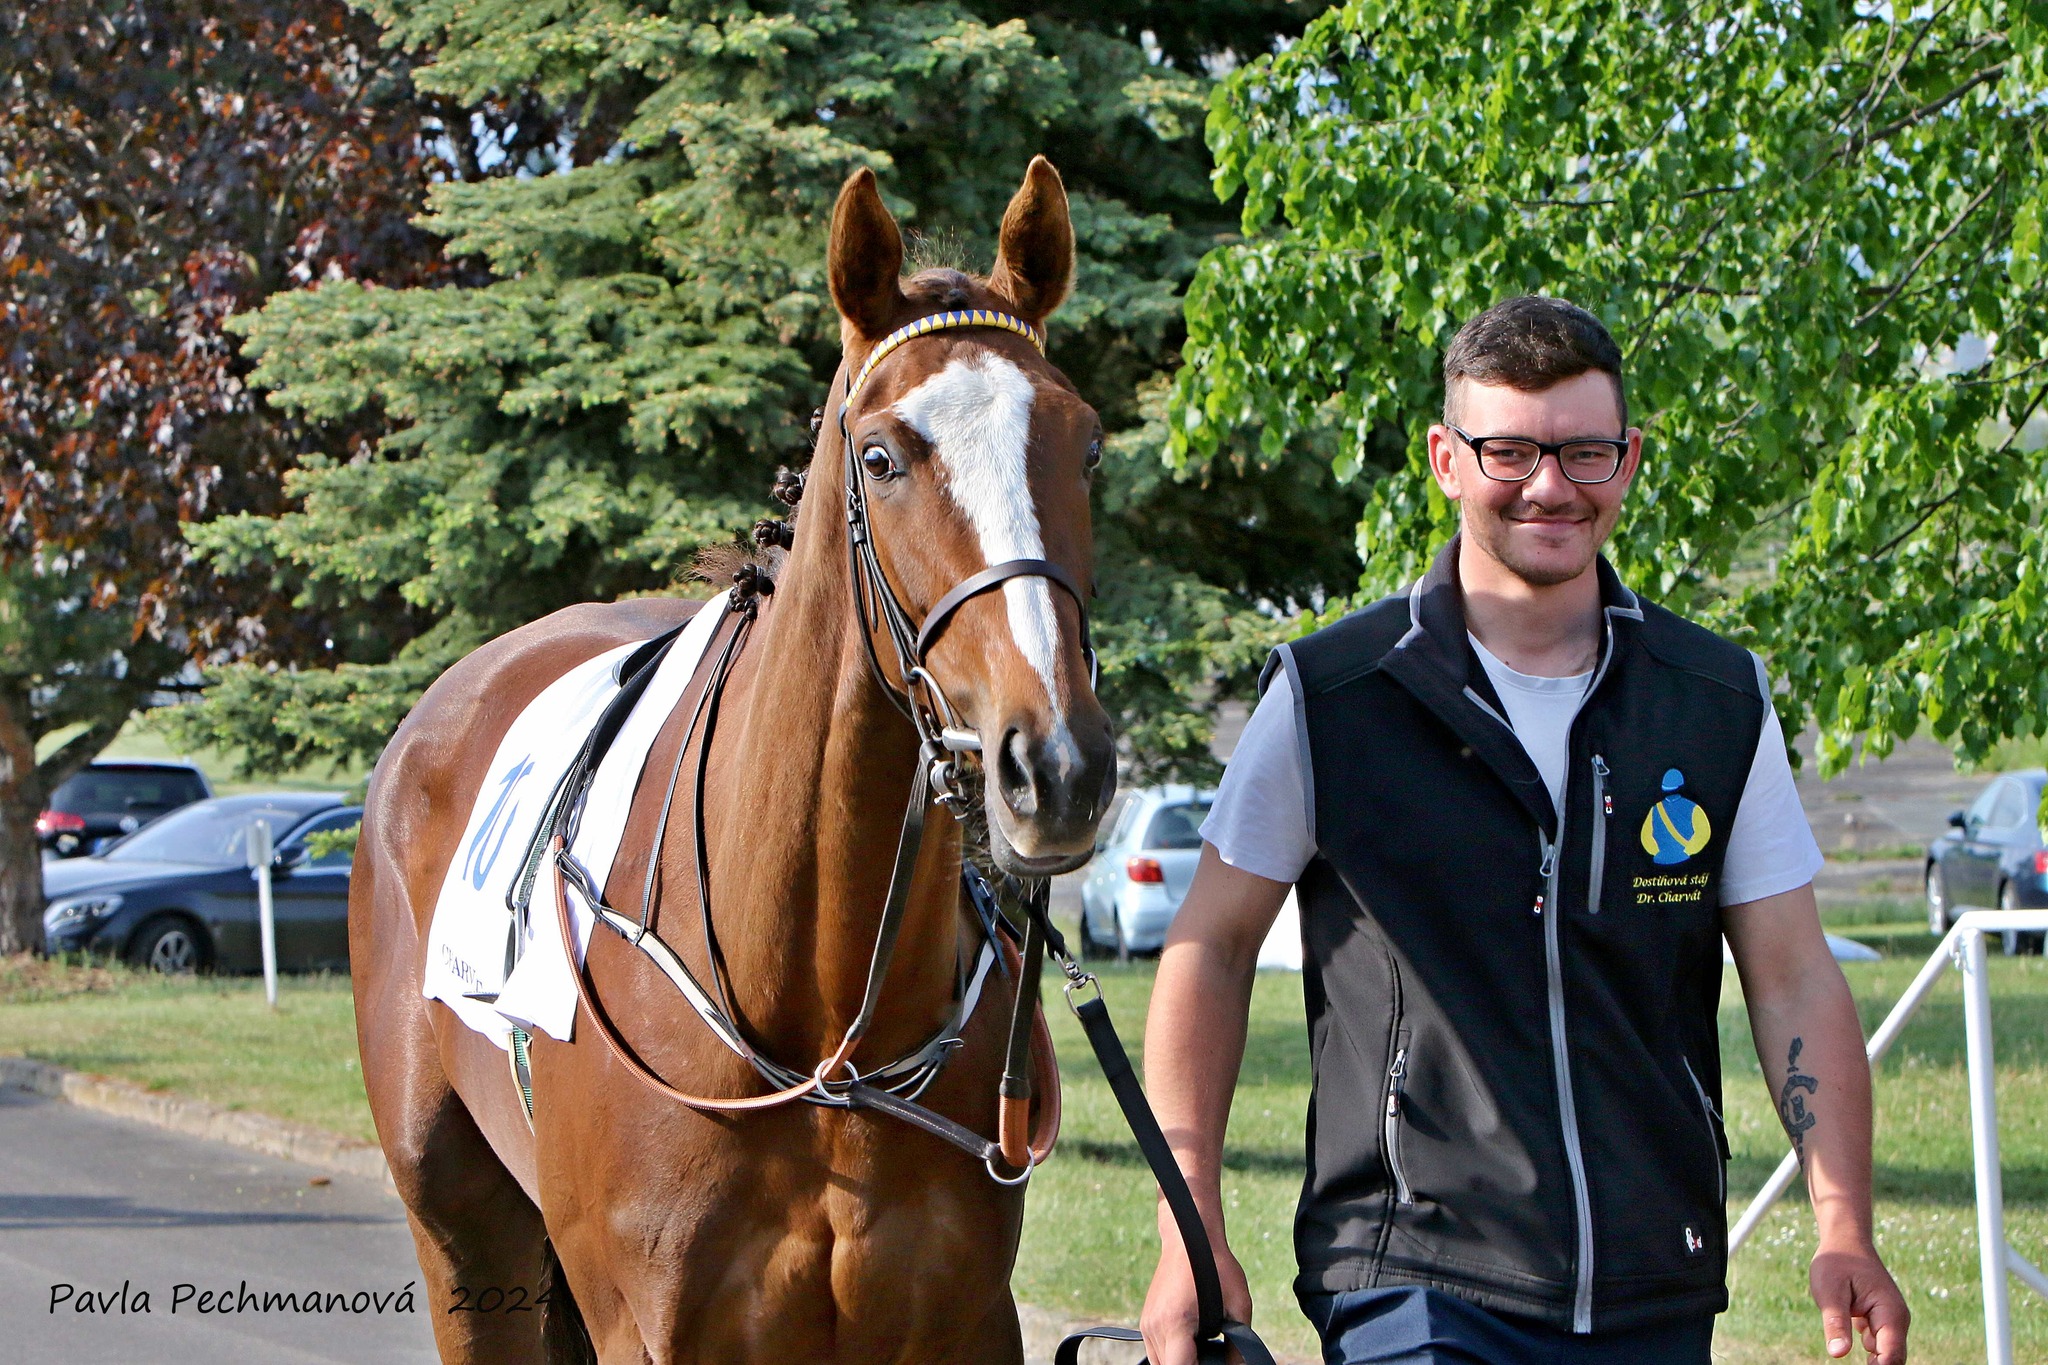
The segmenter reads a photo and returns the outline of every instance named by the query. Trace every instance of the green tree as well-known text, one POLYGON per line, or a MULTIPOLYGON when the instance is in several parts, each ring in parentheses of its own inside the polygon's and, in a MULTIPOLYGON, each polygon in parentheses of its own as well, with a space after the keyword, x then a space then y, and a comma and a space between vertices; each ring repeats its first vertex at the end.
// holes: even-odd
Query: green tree
POLYGON ((1423 433, 1437 410, 1439 353, 1462 319, 1505 296, 1534 290, 1570 298, 1600 314, 1620 338, 1649 455, 1615 552, 1622 571, 1656 597, 1701 614, 1771 658, 1787 723, 1818 722, 1823 767, 1839 767, 1857 737, 1880 754, 1923 721, 1972 757, 2001 737, 2048 728, 2048 670, 2040 666, 2048 479, 2040 449, 2048 359, 2042 288, 2048 7, 2035 0, 1956 0, 1931 7, 1778 0, 1632 5, 1590 0, 1424 7, 1354 0, 1315 20, 1298 44, 1243 67, 1220 90, 1207 125, 1221 194, 1244 193, 1243 238, 1209 255, 1190 291, 1188 361, 1174 388, 1170 429, 1180 458, 1203 457, 1249 429, 1275 465, 1322 458, 1298 444, 1308 434, 1330 443, 1337 477, 1371 486, 1359 533, 1366 594, 1391 590, 1455 525, 1426 474, 1423 433), (1390 432, 1404 454, 1398 478, 1373 479, 1390 432))
POLYGON ((346 450, 361 428, 342 424, 317 434, 255 408, 226 318, 270 293, 318 277, 417 282, 444 269, 434 243, 409 226, 426 172, 421 109, 400 64, 376 49, 374 27, 335 0, 48 0, 0 14, 0 379, 0 953, 37 943, 43 902, 35 822, 49 790, 91 758, 195 658, 227 658, 260 639, 279 649, 318 646, 318 623, 268 595, 267 584, 195 565, 181 529, 226 507, 276 507, 279 473, 307 448, 346 450))
POLYGON ((389 39, 417 56, 416 82, 456 104, 527 99, 557 113, 563 132, 512 179, 435 186, 425 224, 455 254, 487 261, 490 280, 470 287, 383 290, 345 282, 274 299, 248 326, 247 347, 274 402, 319 423, 379 415, 391 428, 371 458, 311 460, 289 477, 290 513, 223 518, 192 535, 216 564, 238 572, 272 567, 306 609, 365 624, 394 595, 424 623, 415 637, 338 631, 336 667, 231 668, 185 717, 190 735, 240 744, 255 768, 375 753, 427 681, 482 640, 568 603, 669 588, 704 545, 728 540, 763 514, 774 467, 807 458, 810 417, 839 359, 837 326, 823 283, 823 241, 833 195, 847 172, 869 165, 927 261, 986 267, 1003 206, 1032 153, 1048 153, 1070 187, 1080 253, 1075 295, 1055 321, 1051 354, 1102 413, 1113 438, 1102 485, 1098 622, 1106 689, 1141 771, 1209 772, 1207 704, 1255 665, 1280 615, 1356 578, 1349 529, 1362 505, 1317 466, 1264 470, 1227 442, 1190 477, 1166 477, 1165 391, 1182 336, 1181 289, 1235 215, 1215 201, 1199 130, 1216 66, 1298 31, 1311 7, 1285 0, 1020 5, 806 0, 782 4, 371 0, 389 39))

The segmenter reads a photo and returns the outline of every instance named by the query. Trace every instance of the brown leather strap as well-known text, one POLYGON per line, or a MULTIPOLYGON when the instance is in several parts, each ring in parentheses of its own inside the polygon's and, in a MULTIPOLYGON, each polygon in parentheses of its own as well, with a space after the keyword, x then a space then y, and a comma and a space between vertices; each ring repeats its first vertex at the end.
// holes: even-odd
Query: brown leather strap
POLYGON ((733 1098, 713 1098, 690 1095, 669 1085, 642 1063, 626 1046, 596 1000, 588 977, 588 963, 577 956, 567 903, 567 890, 561 870, 562 841, 558 835, 549 845, 546 857, 552 876, 557 904, 557 919, 564 950, 568 955, 580 1005, 613 1056, 633 1078, 654 1092, 698 1109, 730 1112, 760 1110, 776 1107, 796 1100, 818 1089, 814 1080, 767 1095, 733 1098))

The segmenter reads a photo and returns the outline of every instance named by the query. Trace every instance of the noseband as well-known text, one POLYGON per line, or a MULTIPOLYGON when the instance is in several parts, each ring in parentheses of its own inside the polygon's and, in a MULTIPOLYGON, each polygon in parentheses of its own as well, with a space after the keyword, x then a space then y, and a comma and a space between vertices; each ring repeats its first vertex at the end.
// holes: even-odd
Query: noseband
POLYGON ((957 817, 963 816, 969 799, 959 787, 960 775, 950 755, 984 748, 980 733, 965 724, 926 664, 927 656, 961 605, 1015 577, 1041 577, 1061 587, 1074 601, 1079 612, 1080 636, 1094 686, 1097 668, 1085 595, 1068 572, 1050 559, 1030 558, 1007 560, 980 570, 944 593, 917 625, 892 589, 877 556, 860 461, 849 432, 849 412, 855 398, 883 360, 909 341, 947 329, 990 328, 1022 335, 1043 355, 1045 344, 1043 330, 1022 318, 990 309, 951 310, 915 320, 878 341, 850 381, 837 413, 843 451, 849 566, 864 642, 872 669, 883 690, 916 727, 933 797, 957 817), (873 642, 878 624, 887 634, 896 657, 900 687, 889 680, 873 642))

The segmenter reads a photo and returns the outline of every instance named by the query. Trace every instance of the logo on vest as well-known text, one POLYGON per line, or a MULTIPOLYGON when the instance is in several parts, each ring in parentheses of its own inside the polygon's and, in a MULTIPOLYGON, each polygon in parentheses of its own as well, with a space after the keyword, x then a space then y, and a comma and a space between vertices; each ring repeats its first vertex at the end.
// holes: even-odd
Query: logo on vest
POLYGON ((1674 768, 1664 772, 1661 783, 1665 795, 1651 806, 1641 828, 1640 843, 1658 865, 1669 866, 1684 862, 1705 848, 1711 837, 1712 829, 1706 812, 1698 804, 1679 793, 1684 783, 1684 773, 1674 768))

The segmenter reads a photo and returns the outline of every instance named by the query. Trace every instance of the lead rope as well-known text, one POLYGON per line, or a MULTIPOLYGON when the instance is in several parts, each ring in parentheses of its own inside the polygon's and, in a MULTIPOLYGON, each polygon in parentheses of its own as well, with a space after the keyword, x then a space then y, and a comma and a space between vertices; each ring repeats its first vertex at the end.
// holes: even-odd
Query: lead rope
MULTIPOLYGON (((1110 1018, 1097 978, 1077 965, 1050 919, 1045 883, 1025 894, 1024 903, 1030 926, 1026 932, 1048 946, 1067 979, 1063 992, 1081 1025, 1123 1115, 1173 1217, 1187 1253, 1197 1298, 1196 1358, 1205 1365, 1224 1363, 1232 1346, 1238 1349, 1246 1365, 1274 1365, 1273 1356, 1250 1326, 1226 1316, 1214 1251, 1192 1192, 1151 1107, 1110 1018)), ((1087 1339, 1143 1341, 1142 1333, 1132 1328, 1101 1326, 1078 1330, 1064 1338, 1054 1355, 1054 1365, 1078 1365, 1080 1345, 1087 1339)))

